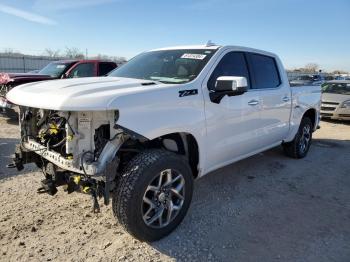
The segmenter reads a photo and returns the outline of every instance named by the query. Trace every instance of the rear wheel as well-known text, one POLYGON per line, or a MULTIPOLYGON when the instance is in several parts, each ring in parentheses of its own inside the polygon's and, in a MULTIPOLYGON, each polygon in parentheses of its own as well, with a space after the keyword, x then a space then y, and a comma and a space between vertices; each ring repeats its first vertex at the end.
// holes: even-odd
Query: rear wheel
POLYGON ((307 154, 309 150, 311 144, 312 138, 312 134, 313 126, 311 121, 308 117, 304 117, 301 122, 299 128, 299 129, 295 137, 292 141, 288 143, 284 143, 282 146, 286 155, 296 159, 304 158, 307 154))
POLYGON ((193 184, 193 177, 188 162, 182 156, 163 150, 148 150, 141 153, 134 157, 125 168, 122 174, 118 185, 116 189, 113 193, 113 211, 115 216, 125 229, 131 234, 140 240, 151 241, 157 240, 167 235, 171 232, 180 224, 188 210, 192 198, 193 184))

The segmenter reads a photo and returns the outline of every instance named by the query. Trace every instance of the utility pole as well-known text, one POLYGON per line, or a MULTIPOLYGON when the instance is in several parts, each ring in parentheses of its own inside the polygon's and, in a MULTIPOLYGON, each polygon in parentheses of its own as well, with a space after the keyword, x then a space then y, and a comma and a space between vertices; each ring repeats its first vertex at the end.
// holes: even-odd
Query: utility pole
POLYGON ((89 58, 88 57, 88 49, 86 47, 85 54, 85 59, 89 58))

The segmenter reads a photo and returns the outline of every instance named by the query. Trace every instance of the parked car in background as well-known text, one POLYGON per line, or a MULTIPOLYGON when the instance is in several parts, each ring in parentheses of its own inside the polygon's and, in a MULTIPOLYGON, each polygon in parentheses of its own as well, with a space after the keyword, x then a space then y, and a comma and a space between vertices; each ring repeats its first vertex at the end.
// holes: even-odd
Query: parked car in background
POLYGON ((18 85, 33 82, 48 80, 67 78, 89 77, 98 76, 104 76, 117 67, 116 63, 111 61, 93 60, 63 60, 61 61, 56 61, 49 64, 45 67, 36 73, 35 71, 30 73, 0 73, 0 113, 13 110, 13 105, 7 101, 6 96, 9 90, 18 85))
POLYGON ((313 81, 313 77, 310 75, 301 75, 299 76, 294 79, 290 81, 290 85, 293 86, 299 86, 308 85, 312 85, 314 80, 313 81))
POLYGON ((325 83, 321 86, 322 90, 321 118, 325 118, 343 120, 350 120, 350 80, 332 80, 334 81, 329 81, 325 83))
MULTIPOLYGON (((321 86, 290 87, 285 69, 277 55, 248 47, 207 45, 164 48, 142 53, 109 74, 108 78, 71 79, 19 86, 10 91, 7 98, 20 106, 20 126, 22 137, 16 151, 13 164, 8 165, 23 170, 23 164, 34 162, 43 168, 46 176, 39 191, 55 194, 58 186, 67 185, 67 192, 79 191, 90 194, 93 199, 93 211, 99 211, 98 196, 103 196, 106 206, 112 196, 114 214, 124 228, 138 239, 150 241, 158 240, 171 232, 183 219, 191 202, 194 179, 205 175, 216 169, 279 145, 283 146, 285 152, 288 156, 299 159, 306 156, 310 148, 313 132, 318 128, 321 86)), ((215 187, 211 193, 215 195, 215 187)))
MULTIPOLYGON (((293 86, 313 85, 319 85, 323 84, 326 80, 326 77, 320 74, 312 74, 308 75, 301 75, 294 79, 290 81, 290 84, 293 86)), ((332 79, 327 79, 330 80, 332 79)))

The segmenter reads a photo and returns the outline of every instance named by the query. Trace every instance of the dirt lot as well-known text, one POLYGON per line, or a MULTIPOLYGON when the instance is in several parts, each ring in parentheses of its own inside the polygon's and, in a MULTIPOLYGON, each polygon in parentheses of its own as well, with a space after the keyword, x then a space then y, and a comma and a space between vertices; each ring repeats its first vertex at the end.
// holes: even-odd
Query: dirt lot
POLYGON ((137 241, 124 232, 113 217, 110 206, 102 208, 102 213, 96 215, 90 213, 90 197, 74 193, 68 196, 63 190, 53 197, 35 193, 42 176, 34 166, 28 167, 19 174, 13 170, 8 170, 4 167, 9 161, 15 144, 18 140, 16 124, 0 116, 0 201, 1 205, 0 222, 0 261, 169 261, 173 260, 186 261, 328 261, 350 261, 350 125, 342 123, 322 122, 321 127, 314 135, 314 140, 310 153, 305 159, 297 160, 286 158, 279 147, 226 167, 198 180, 195 184, 194 198, 187 217, 177 230, 163 240, 150 244, 137 241))

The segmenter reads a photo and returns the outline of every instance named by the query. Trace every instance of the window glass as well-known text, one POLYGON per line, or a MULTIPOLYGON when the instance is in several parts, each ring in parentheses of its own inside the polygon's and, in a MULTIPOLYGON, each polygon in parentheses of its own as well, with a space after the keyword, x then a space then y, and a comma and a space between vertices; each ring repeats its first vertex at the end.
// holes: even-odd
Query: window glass
POLYGON ((140 79, 144 79, 158 81, 165 83, 177 84, 189 82, 196 78, 216 51, 217 50, 203 49, 181 49, 177 50, 164 50, 145 52, 135 57, 125 64, 112 72, 108 76, 124 77, 140 79))
POLYGON ((99 63, 99 74, 100 76, 104 76, 105 75, 111 71, 116 67, 115 64, 106 62, 103 62, 99 63))
POLYGON ((208 84, 208 89, 210 90, 214 90, 215 88, 215 83, 218 77, 223 76, 234 76, 247 77, 248 87, 250 86, 249 75, 244 55, 242 52, 230 52, 225 55, 218 64, 209 79, 208 84))
POLYGON ((88 77, 94 76, 94 64, 92 63, 81 63, 83 64, 79 64, 70 72, 69 77, 71 78, 88 77))
POLYGON ((250 70, 254 79, 252 88, 258 89, 269 88, 274 88, 279 86, 281 82, 275 60, 274 58, 268 56, 249 53, 248 58, 250 70))
POLYGON ((51 77, 57 77, 57 78, 62 76, 73 63, 71 62, 66 62, 68 63, 62 62, 52 62, 46 66, 38 72, 40 74, 53 76, 51 77))

